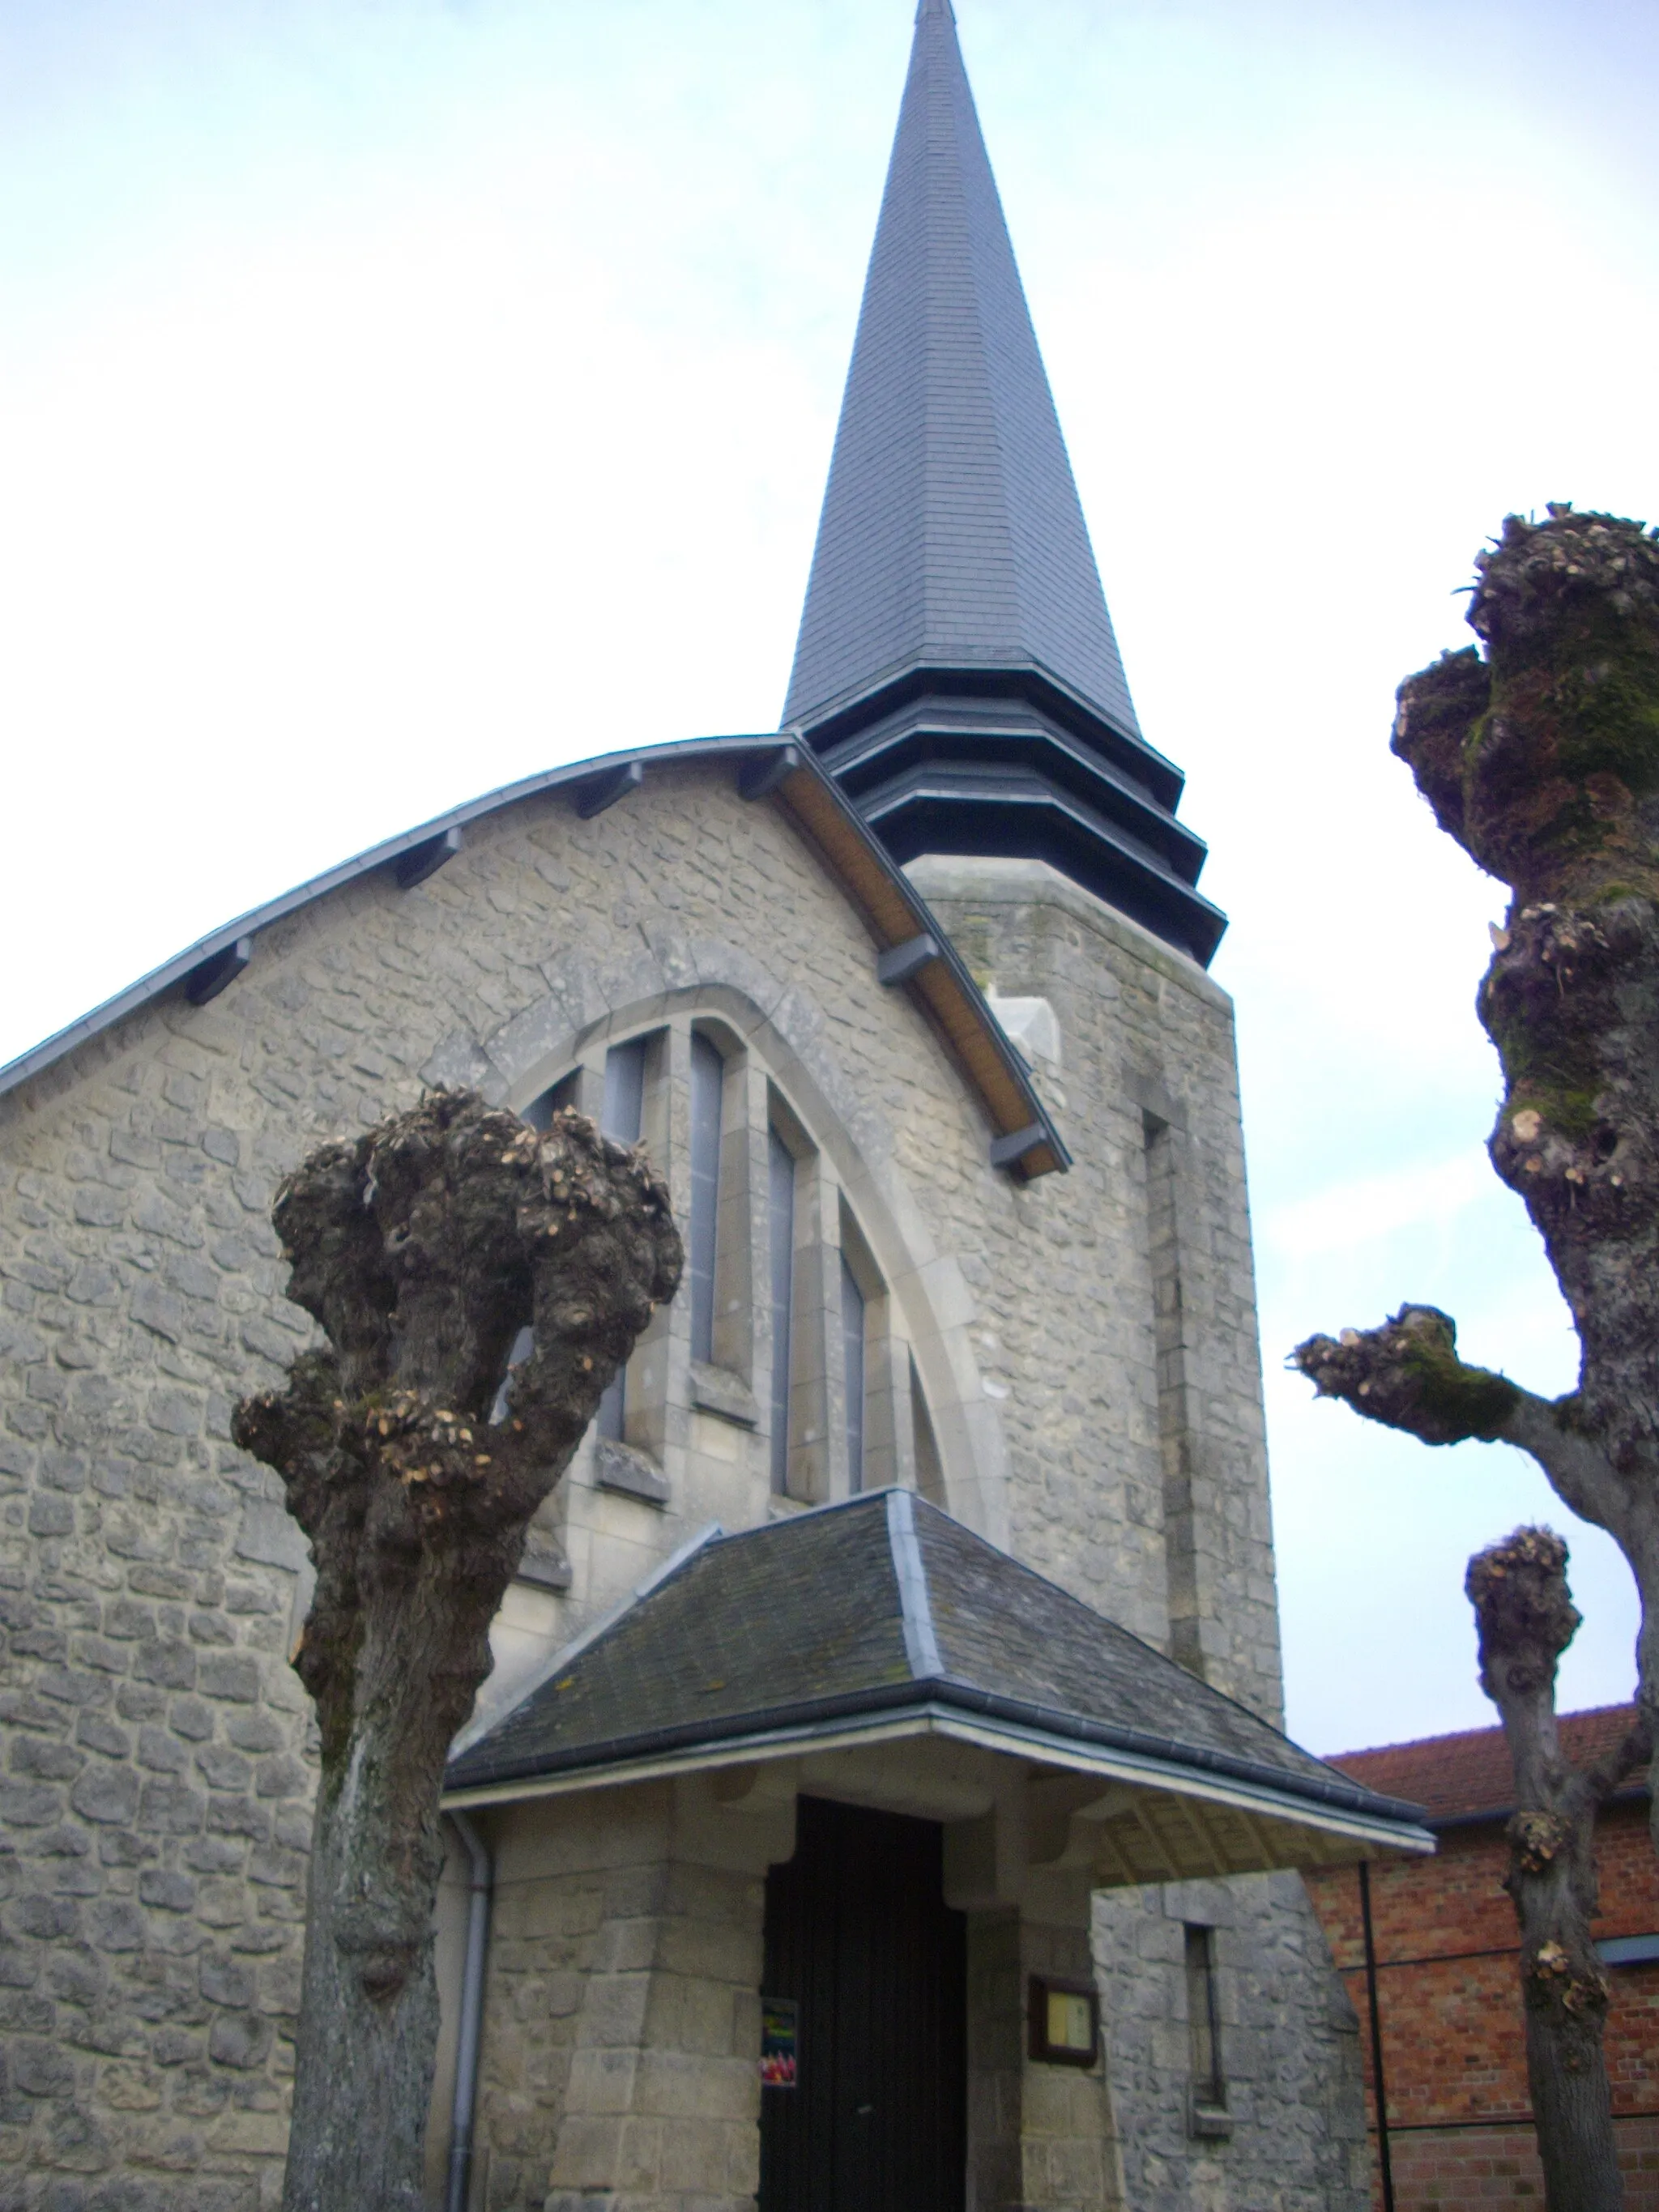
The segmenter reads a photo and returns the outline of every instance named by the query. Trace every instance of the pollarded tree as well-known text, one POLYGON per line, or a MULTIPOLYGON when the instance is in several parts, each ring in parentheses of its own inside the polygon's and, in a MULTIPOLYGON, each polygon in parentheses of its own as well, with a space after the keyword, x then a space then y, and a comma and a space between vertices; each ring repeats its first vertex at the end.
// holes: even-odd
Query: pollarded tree
POLYGON ((565 1469, 610 1378, 681 1274, 682 1252, 665 1191, 645 1161, 567 1112, 544 1135, 466 1091, 438 1091, 356 1139, 318 1150, 278 1189, 272 1218, 292 1272, 288 1294, 323 1327, 328 1346, 295 1358, 286 1389, 246 1400, 234 1419, 236 1442, 281 1474, 289 1510, 310 1539, 319 1580, 295 1663, 317 1707, 322 1745, 284 2212, 416 2212, 438 2026, 431 1919, 442 1858, 438 1808, 447 1752, 490 1666, 488 1629, 520 1558, 530 1519, 565 1469), (491 1420, 515 1335, 532 1327, 534 1351, 514 1370, 505 1413, 491 1420))
POLYGON ((1565 1756, 1559 1740, 1553 1698, 1558 1662, 1581 1623, 1566 1583, 1567 1547, 1551 1529, 1525 1527, 1470 1559, 1465 1587, 1477 1616, 1481 1686, 1498 1707, 1513 1766, 1516 1809, 1508 1824, 1509 1865, 1504 1879, 1519 1922, 1523 2014, 1529 2087, 1550 2212, 1614 2212, 1623 2198, 1603 2046, 1609 1990, 1590 1932, 1598 1902, 1593 1836, 1597 1812, 1620 1784, 1650 1755, 1651 1735, 1642 1718, 1606 1755, 1579 1770, 1565 1756))
MULTIPOLYGON (((1488 1149, 1498 1175, 1522 1197, 1572 1315, 1582 1349, 1578 1388, 1553 1401, 1458 1358, 1453 1320, 1431 1305, 1408 1304, 1380 1328, 1310 1339, 1293 1357, 1320 1392, 1430 1444, 1502 1439, 1530 1452, 1570 1508, 1611 1533, 1632 1565, 1642 1605, 1638 1699, 1649 1728, 1659 1710, 1659 536, 1632 521, 1552 506, 1543 524, 1509 517, 1497 544, 1480 556, 1468 621, 1485 647, 1449 653, 1401 686, 1394 742, 1443 828, 1513 894, 1477 1004, 1501 1060, 1505 1090, 1488 1149)), ((1558 1977, 1551 2002, 1564 2020, 1598 2001, 1588 1980, 1558 1977)), ((1616 2204, 1617 2192, 1585 2196, 1561 2167, 1550 2206, 1616 2204)), ((1533 1966, 1528 2002, 1544 1990, 1533 1966)))

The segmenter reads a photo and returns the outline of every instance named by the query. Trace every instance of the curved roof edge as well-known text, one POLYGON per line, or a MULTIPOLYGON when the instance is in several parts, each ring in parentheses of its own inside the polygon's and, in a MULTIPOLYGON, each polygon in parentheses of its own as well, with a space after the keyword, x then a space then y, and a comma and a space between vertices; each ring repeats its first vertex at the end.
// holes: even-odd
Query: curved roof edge
POLYGON ((404 865, 410 889, 458 850, 466 825, 544 793, 565 791, 589 814, 627 793, 653 766, 729 760, 746 799, 773 798, 817 853, 860 915, 882 955, 904 955, 890 980, 902 984, 945 1043, 992 1123, 992 1161, 1026 1179, 1070 1167, 1070 1157, 1018 1050, 1007 1037, 940 925, 805 745, 771 733, 676 741, 596 757, 538 773, 471 800, 367 850, 217 928, 129 987, 0 1069, 0 1097, 11 1092, 165 994, 196 985, 198 1003, 232 981, 246 965, 260 932, 363 877, 404 865))

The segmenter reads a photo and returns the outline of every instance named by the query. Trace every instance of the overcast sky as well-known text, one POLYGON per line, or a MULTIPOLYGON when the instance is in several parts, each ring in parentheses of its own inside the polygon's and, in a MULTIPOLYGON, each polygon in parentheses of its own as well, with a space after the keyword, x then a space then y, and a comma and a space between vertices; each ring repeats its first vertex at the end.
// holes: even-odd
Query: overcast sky
MULTIPOLYGON (((25 1048, 221 921, 447 805, 547 765, 625 744, 776 726, 911 29, 906 0, 0 0, 0 728, 5 732, 0 1059, 25 1048)), ((1213 848, 1203 886, 1234 918, 1213 972, 1238 999, 1292 1729, 1319 1751, 1487 1723, 1461 1577, 1471 1549, 1540 1515, 1568 1530, 1585 1626, 1565 1669, 1564 1705, 1627 1697, 1635 1606, 1622 1563, 1503 1447, 1431 1453, 1310 1400, 1282 1355, 1312 1328, 1372 1322, 1407 1296, 1454 1310, 1465 1350, 1548 1392, 1571 1386, 1575 1347, 1526 1218, 1483 1161, 1497 1077, 1471 1006, 1500 896, 1438 833, 1386 747, 1395 684, 1465 633, 1457 592, 1501 515, 1555 498, 1658 518, 1659 12, 1646 0, 959 0, 963 46, 1146 733, 1188 771, 1185 817, 1213 848)))

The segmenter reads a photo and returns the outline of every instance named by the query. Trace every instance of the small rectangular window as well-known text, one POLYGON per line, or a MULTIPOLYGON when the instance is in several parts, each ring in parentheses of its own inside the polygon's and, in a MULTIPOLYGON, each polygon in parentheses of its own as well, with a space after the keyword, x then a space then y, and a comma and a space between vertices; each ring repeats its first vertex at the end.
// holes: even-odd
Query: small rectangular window
POLYGON ((848 1493, 856 1493, 862 1488, 864 1467, 866 1298, 843 1253, 840 1261, 842 1322, 843 1336, 848 1493))
POLYGON ((771 1484, 774 1493, 783 1496, 787 1491, 791 1366, 791 1324, 794 1261, 795 1159, 775 1127, 769 1131, 769 1291, 772 1323, 771 1408, 771 1484))
POLYGON ((690 1055, 690 1212, 688 1260, 690 1291, 691 1357, 704 1363, 712 1362, 715 1295, 715 1269, 724 1063, 716 1048, 700 1032, 693 1032, 690 1055))
POLYGON ((1186 1974, 1194 2105, 1198 2110, 1224 2111, 1226 2098, 1222 2061, 1215 1966, 1214 1931, 1211 1927, 1188 1924, 1184 1929, 1186 1974))
MULTIPOLYGON (((647 1040, 640 1037, 610 1048, 605 1059, 601 1117, 602 1132, 617 1143, 637 1145, 641 1136, 647 1040)), ((602 1396, 596 1421, 599 1436, 620 1442, 624 1435, 626 1408, 626 1366, 618 1369, 602 1396)))

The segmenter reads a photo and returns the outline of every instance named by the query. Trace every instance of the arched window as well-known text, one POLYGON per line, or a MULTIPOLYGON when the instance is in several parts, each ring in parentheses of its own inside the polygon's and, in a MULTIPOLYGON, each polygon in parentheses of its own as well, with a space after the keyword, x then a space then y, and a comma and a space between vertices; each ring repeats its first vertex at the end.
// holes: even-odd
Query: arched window
POLYGON ((593 1116, 617 1142, 643 1142, 669 1188, 687 1250, 683 1285, 671 1309, 659 1312, 605 1392, 576 1481, 691 1514, 713 1506, 721 1515, 819 1503, 891 1482, 927 1482, 942 1498, 944 1478, 900 1314, 829 1156, 746 1038, 714 1014, 687 1010, 647 1030, 602 1038, 526 1106, 526 1118, 542 1127, 566 1104, 593 1116), (752 1508, 732 1503, 731 1482, 756 1482, 752 1508))

